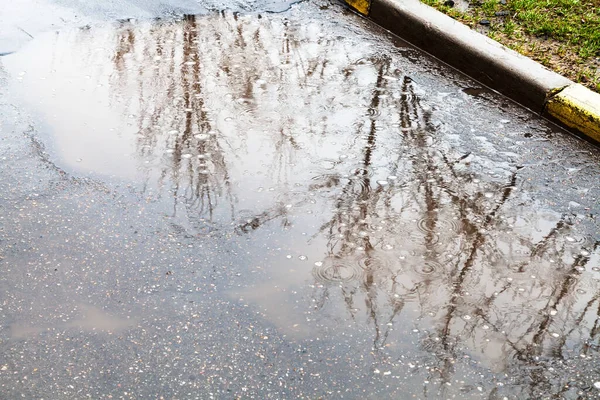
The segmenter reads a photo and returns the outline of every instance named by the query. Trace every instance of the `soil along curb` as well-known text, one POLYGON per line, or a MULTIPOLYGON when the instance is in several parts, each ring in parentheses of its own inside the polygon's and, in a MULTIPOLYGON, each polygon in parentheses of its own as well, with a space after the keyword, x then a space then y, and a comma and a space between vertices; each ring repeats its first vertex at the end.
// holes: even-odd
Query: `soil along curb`
POLYGON ((344 0, 348 5, 374 22, 491 88, 501 93, 536 112, 562 124, 592 140, 600 143, 600 95, 546 68, 537 62, 525 57, 436 10, 415 0, 344 0))

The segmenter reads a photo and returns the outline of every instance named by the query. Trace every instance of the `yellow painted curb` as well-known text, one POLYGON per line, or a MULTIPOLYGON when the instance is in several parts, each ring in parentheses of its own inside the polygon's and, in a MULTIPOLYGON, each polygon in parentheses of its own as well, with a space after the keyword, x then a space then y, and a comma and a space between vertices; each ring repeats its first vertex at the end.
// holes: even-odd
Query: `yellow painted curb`
POLYGON ((546 105, 546 113, 569 127, 577 130, 586 136, 600 143, 600 94, 594 92, 579 84, 574 84, 567 87, 549 99, 546 105))
POLYGON ((370 0, 345 0, 346 4, 347 4, 354 9, 365 16, 368 16, 370 8, 371 2, 370 0))

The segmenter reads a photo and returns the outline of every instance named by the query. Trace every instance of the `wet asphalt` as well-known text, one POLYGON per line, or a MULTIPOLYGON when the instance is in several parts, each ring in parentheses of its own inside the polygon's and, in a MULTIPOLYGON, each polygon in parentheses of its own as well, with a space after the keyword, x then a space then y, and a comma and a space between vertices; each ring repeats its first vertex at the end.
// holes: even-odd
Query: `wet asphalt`
POLYGON ((151 1, 79 2, 66 0, 19 0, 0 10, 0 207, 0 398, 63 399, 268 399, 479 399, 598 398, 600 394, 600 152, 595 148, 362 20, 335 2, 239 2, 151 1))

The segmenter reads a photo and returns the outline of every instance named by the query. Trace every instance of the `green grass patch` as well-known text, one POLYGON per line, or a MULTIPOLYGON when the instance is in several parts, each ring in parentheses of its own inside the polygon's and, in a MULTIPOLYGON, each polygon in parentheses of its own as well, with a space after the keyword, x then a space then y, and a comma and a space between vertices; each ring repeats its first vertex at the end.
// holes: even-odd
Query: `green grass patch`
MULTIPOLYGON (((555 70, 600 92, 600 0, 470 0, 466 9, 458 4, 452 7, 444 5, 445 0, 421 0, 430 5, 470 26, 486 33, 491 37, 555 70), (484 19, 491 21, 489 28, 481 28, 478 22, 484 19)), ((461 0, 454 0, 459 4, 461 0)))

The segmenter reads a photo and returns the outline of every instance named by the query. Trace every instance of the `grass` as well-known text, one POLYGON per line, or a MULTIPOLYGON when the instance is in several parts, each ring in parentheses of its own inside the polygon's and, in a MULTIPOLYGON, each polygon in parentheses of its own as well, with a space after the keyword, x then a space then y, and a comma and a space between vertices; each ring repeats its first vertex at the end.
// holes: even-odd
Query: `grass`
POLYGON ((462 0, 469 5, 466 9, 457 6, 460 0, 455 0, 457 4, 453 7, 444 4, 446 0, 420 0, 515 50, 537 61, 561 74, 600 93, 600 0, 462 0), (483 27, 479 22, 485 19, 491 22, 488 27, 483 27))

